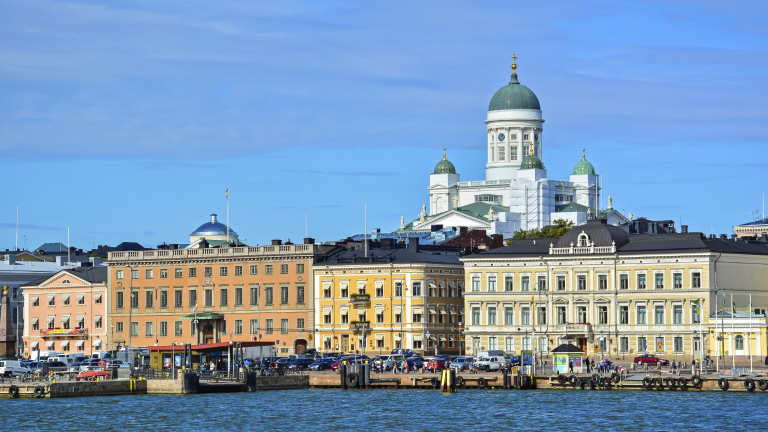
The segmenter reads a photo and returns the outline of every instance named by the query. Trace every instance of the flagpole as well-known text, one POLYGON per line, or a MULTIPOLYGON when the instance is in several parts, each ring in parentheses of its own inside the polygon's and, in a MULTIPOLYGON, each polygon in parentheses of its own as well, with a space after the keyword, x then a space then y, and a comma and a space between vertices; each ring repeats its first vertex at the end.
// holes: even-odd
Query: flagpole
POLYGON ((703 346, 704 342, 703 325, 703 315, 702 311, 703 301, 702 297, 699 301, 698 309, 700 325, 700 330, 699 328, 700 336, 700 372, 704 371, 703 370, 704 353, 703 346))
POLYGON ((733 300, 733 294, 731 294, 732 310, 731 318, 732 324, 732 330, 731 341, 732 349, 731 347, 732 361, 732 368, 735 369, 735 304, 733 300))
POLYGON ((229 247, 229 195, 228 190, 229 186, 228 184, 226 193, 227 205, 227 231, 226 235, 227 243, 227 247, 229 247))
POLYGON ((753 360, 751 351, 752 329, 752 324, 751 320, 752 314, 752 296, 750 292, 749 299, 749 320, 748 347, 750 359, 750 373, 754 372, 753 371, 753 360))

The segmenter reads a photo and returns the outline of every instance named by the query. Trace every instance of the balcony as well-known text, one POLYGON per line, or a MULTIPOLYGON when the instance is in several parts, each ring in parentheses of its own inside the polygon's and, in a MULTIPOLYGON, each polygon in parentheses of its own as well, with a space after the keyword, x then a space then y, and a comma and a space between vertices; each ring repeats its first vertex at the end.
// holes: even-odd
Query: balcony
POLYGON ((587 335, 593 333, 593 331, 591 323, 569 323, 565 325, 566 334, 573 335, 587 335))
POLYGON ((78 336, 87 337, 88 335, 88 329, 76 329, 44 329, 40 330, 41 336, 66 337, 78 336))
POLYGON ((354 294, 350 295, 350 304, 354 305, 355 306, 366 306, 371 303, 370 302, 370 295, 368 294, 354 294))
POLYGON ((355 330, 356 331, 362 331, 366 329, 370 329, 370 321, 366 320, 364 321, 351 321, 350 324, 351 329, 355 330))

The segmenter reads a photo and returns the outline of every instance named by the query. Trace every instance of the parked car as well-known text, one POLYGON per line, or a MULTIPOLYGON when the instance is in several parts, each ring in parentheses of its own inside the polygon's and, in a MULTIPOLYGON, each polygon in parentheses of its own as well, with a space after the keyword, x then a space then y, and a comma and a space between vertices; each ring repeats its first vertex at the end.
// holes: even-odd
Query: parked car
POLYGON ((100 368, 99 363, 103 360, 99 359, 90 359, 80 363, 80 367, 79 372, 97 371, 101 371, 101 366, 100 368))
POLYGON ((474 362, 473 358, 469 357, 457 357, 451 362, 450 367, 451 369, 455 369, 459 372, 470 369, 470 365, 474 362))
POLYGON ((502 356, 495 356, 491 357, 482 357, 474 362, 475 368, 478 370, 483 370, 487 372, 498 371, 502 369, 506 363, 506 358, 502 356))
POLYGON ((4 377, 17 376, 22 375, 31 371, 28 367, 20 361, 16 360, 0 360, 0 376, 4 377))
POLYGON ((433 357, 429 362, 426 367, 427 370, 435 372, 443 370, 447 367, 447 359, 438 357, 433 357))
POLYGON ((381 367, 382 363, 386 364, 386 363, 390 356, 388 355, 377 355, 373 360, 373 365, 378 368, 381 367))
POLYGON ((634 358, 634 362, 639 365, 650 364, 655 365, 659 363, 663 366, 669 365, 669 361, 664 359, 657 358, 655 355, 645 354, 634 358))
MULTIPOLYGON (((82 362, 78 362, 71 365, 70 366, 68 370, 70 371, 68 372, 80 372, 80 368, 82 364, 84 361, 81 361, 82 362)), ((89 361, 87 360, 85 361, 85 362, 89 361)))
MULTIPOLYGON (((68 372, 68 366, 66 363, 59 361, 52 361, 47 363, 49 372, 68 372)), ((43 372, 41 364, 40 367, 34 371, 39 374, 43 372)))
POLYGON ((416 356, 412 356, 406 358, 407 365, 410 370, 414 370, 422 368, 424 364, 421 358, 421 357, 416 356))
POLYGON ((291 360, 287 365, 289 369, 294 370, 303 370, 309 368, 310 365, 314 363, 314 358, 299 358, 291 360))
POLYGON ((336 360, 332 365, 331 369, 335 371, 338 370, 339 365, 345 361, 349 364, 364 364, 366 360, 370 361, 370 357, 358 355, 354 357, 350 356, 351 357, 342 357, 336 360))
POLYGON ((335 362, 334 358, 324 357, 317 360, 309 365, 309 370, 318 371, 322 371, 328 369, 330 369, 335 362))
POLYGON ((384 367, 386 371, 392 370, 396 367, 398 367, 405 358, 403 354, 395 354, 389 356, 384 362, 384 367))
POLYGON ((506 355, 506 358, 507 364, 513 367, 522 365, 521 364, 521 357, 519 356, 510 355, 506 355))

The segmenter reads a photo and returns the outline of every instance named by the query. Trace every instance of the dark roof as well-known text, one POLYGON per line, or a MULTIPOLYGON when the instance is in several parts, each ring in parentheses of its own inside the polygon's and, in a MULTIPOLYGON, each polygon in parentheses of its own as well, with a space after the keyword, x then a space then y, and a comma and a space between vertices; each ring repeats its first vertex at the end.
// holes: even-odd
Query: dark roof
POLYGON ((495 254, 507 255, 510 254, 535 255, 548 255, 550 245, 555 243, 560 239, 556 238, 540 238, 538 239, 513 239, 512 245, 486 251, 481 253, 482 255, 495 254))
POLYGON ((562 344, 556 348, 552 350, 552 353, 582 353, 585 351, 572 344, 562 344))
POLYGON ((374 264, 380 264, 383 262, 390 262, 394 264, 417 263, 437 264, 462 265, 458 254, 453 254, 422 252, 415 253, 406 249, 397 249, 379 250, 369 250, 367 257, 372 257, 374 262, 366 262, 362 250, 344 251, 330 257, 321 263, 321 265, 347 265, 351 263, 356 263, 363 264, 367 263, 374 264))
POLYGON ((78 267, 70 269, 61 270, 53 275, 46 276, 26 283, 21 285, 22 287, 31 286, 37 286, 54 276, 67 272, 84 280, 91 283, 106 283, 108 276, 108 267, 104 266, 99 266, 97 267, 78 267))
POLYGON ((37 252, 41 251, 45 253, 64 253, 68 251, 67 246, 61 243, 45 243, 34 250, 37 252))
POLYGON ((555 247, 562 248, 573 246, 578 246, 578 237, 583 233, 587 235, 590 242, 593 242, 596 247, 615 245, 618 248, 628 243, 628 233, 621 228, 605 224, 600 220, 589 220, 586 224, 574 227, 561 237, 559 241, 555 244, 555 247))

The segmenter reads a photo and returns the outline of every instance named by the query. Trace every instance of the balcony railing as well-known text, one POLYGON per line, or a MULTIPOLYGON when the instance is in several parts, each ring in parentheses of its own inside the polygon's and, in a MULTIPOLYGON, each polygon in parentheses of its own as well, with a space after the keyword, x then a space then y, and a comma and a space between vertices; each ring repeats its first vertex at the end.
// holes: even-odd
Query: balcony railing
POLYGON ((591 323, 569 323, 565 326, 567 334, 588 334, 593 332, 591 323))
POLYGON ((229 257, 234 257, 295 254, 317 254, 321 252, 321 245, 311 244, 297 244, 295 245, 281 245, 249 247, 213 248, 191 249, 157 250, 114 252, 108 252, 108 261, 162 260, 172 260, 188 258, 229 257))
POLYGON ((562 248, 555 248, 553 244, 550 244, 549 255, 574 255, 608 253, 615 253, 616 251, 615 242, 612 242, 612 246, 605 246, 597 247, 593 245, 588 246, 584 247, 574 247, 573 242, 570 247, 562 248))
POLYGON ((350 303, 353 305, 366 305, 370 303, 370 295, 368 294, 354 294, 350 295, 350 303))
POLYGON ((364 329, 370 329, 370 321, 366 320, 362 321, 352 321, 351 320, 350 325, 353 329, 357 331, 361 331, 364 329))

